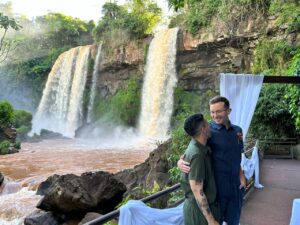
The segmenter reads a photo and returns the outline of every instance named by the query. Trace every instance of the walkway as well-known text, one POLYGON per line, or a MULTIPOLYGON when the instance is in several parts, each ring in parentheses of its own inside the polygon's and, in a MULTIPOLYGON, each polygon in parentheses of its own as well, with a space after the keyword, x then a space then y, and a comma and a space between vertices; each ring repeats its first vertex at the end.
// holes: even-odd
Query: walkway
POLYGON ((241 219, 241 225, 289 225, 293 198, 300 198, 300 161, 294 160, 270 159, 263 159, 261 166, 260 181, 264 188, 262 189, 254 189, 244 204, 241 219))

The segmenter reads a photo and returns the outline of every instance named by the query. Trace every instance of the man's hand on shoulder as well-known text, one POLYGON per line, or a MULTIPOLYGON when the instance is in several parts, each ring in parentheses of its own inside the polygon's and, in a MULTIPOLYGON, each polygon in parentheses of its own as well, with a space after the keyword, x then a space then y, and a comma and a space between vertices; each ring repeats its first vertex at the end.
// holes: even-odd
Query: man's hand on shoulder
POLYGON ((183 155, 179 158, 181 159, 177 162, 177 167, 179 168, 181 172, 188 173, 190 172, 190 167, 188 162, 183 159, 185 159, 185 155, 183 155))

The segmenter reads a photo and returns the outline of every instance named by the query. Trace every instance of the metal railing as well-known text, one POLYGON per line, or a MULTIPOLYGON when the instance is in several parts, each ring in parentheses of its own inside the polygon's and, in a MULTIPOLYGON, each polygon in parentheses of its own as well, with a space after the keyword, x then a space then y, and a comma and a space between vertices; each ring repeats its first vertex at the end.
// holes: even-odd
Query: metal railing
POLYGON ((279 158, 294 158, 293 154, 292 147, 293 146, 297 144, 297 139, 295 138, 272 138, 267 139, 261 139, 260 142, 261 149, 263 150, 264 157, 279 158))
MULTIPOLYGON (((121 210, 117 209, 100 217, 86 223, 83 225, 100 225, 113 219, 119 216, 120 211, 121 210)), ((180 184, 178 183, 169 188, 166 189, 158 192, 152 195, 146 197, 140 200, 141 201, 142 201, 145 203, 149 202, 167 194, 168 194, 176 190, 180 187, 180 184)))

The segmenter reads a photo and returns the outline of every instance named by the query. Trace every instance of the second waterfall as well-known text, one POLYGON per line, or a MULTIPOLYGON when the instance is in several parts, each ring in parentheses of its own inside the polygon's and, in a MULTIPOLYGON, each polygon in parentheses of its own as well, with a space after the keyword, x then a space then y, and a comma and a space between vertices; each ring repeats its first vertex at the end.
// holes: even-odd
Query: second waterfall
POLYGON ((151 42, 149 48, 146 66, 146 73, 144 78, 142 94, 142 104, 139 122, 139 133, 144 136, 155 139, 165 139, 169 130, 171 117, 173 109, 173 92, 177 83, 176 68, 177 36, 178 28, 175 28, 157 33, 151 42))

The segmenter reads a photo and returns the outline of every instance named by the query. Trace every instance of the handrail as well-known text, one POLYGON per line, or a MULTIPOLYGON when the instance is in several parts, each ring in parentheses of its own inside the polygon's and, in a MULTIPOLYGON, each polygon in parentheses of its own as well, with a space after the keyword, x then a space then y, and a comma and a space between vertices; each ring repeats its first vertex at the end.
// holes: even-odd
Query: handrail
MULTIPOLYGON (((100 217, 86 223, 83 225, 98 225, 102 224, 111 220, 119 215, 120 211, 121 210, 117 209, 100 217)), ((140 200, 146 203, 162 196, 166 194, 170 193, 174 191, 180 187, 180 184, 178 183, 164 190, 158 192, 152 195, 146 197, 140 200)))

